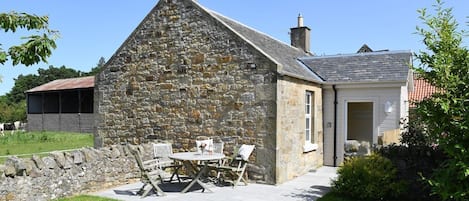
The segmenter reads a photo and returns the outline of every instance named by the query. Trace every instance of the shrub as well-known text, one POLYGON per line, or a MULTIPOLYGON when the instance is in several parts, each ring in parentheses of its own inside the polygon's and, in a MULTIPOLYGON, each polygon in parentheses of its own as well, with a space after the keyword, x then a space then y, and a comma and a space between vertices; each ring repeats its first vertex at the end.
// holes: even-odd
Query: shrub
POLYGON ((332 184, 332 191, 345 196, 359 200, 374 200, 372 201, 381 200, 395 200, 403 193, 406 188, 404 183, 397 180, 397 171, 390 160, 377 154, 373 154, 365 157, 355 157, 345 162, 343 166, 338 169, 338 178, 332 184))
POLYGON ((436 195, 431 195, 431 187, 427 181, 423 178, 430 178, 434 172, 445 160, 445 156, 438 146, 435 146, 426 130, 424 125, 418 116, 413 116, 408 123, 403 122, 404 124, 404 132, 401 134, 400 145, 394 144, 383 147, 377 150, 379 154, 391 160, 394 165, 397 169, 398 179, 404 181, 408 184, 408 193, 404 194, 399 200, 432 201, 441 200, 441 198, 436 195))
POLYGON ((389 145, 378 150, 379 154, 391 160, 394 165, 397 169, 397 178, 402 181, 406 182, 408 190, 408 193, 402 195, 399 200, 431 201, 441 200, 437 195, 431 195, 431 187, 423 178, 431 177, 435 169, 438 168, 445 158, 444 154, 439 149, 427 146, 419 146, 389 145))
POLYGON ((413 117, 410 122, 409 120, 408 122, 404 121, 400 122, 404 125, 404 130, 401 134, 400 141, 401 143, 410 147, 418 147, 422 146, 427 147, 434 145, 429 135, 426 131, 425 127, 421 120, 418 116, 413 116, 413 117))

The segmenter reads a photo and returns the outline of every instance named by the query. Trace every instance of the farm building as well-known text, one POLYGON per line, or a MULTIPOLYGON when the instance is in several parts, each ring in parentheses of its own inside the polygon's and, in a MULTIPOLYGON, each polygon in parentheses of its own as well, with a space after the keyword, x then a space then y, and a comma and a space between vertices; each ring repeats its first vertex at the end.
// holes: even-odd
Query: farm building
POLYGON ((94 115, 93 106, 94 92, 94 76, 56 80, 26 91, 27 103, 27 117, 28 125, 27 130, 32 131, 65 131, 87 133, 92 133, 94 125, 94 115))

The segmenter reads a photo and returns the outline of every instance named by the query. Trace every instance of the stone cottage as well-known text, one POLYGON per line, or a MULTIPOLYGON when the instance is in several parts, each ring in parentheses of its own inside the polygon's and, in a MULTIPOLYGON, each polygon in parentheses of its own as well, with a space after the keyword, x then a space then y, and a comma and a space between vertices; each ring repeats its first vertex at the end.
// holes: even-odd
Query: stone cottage
MULTIPOLYGON (((325 164, 324 150, 343 150, 343 141, 323 143, 331 136, 324 136, 323 125, 334 124, 338 121, 323 123, 323 111, 332 112, 323 108, 323 100, 332 101, 324 96, 323 87, 327 92, 337 85, 339 89, 347 84, 339 81, 328 84, 329 78, 313 70, 322 68, 321 64, 314 64, 315 58, 309 51, 309 28, 303 26, 301 16, 297 27, 291 29, 291 45, 286 44, 219 14, 205 8, 194 0, 160 0, 110 59, 96 78, 95 95, 95 111, 96 117, 95 146, 99 147, 122 143, 140 144, 155 139, 172 141, 174 148, 181 151, 194 149, 195 145, 194 141, 197 136, 208 136, 223 140, 227 145, 225 151, 229 151, 233 146, 243 144, 256 144, 256 150, 250 159, 252 163, 248 168, 250 178, 270 184, 281 183, 287 181, 325 164)), ((408 67, 390 65, 388 66, 408 71, 408 67)), ((406 53, 406 59, 410 59, 410 53, 406 53)), ((366 60, 371 68, 372 61, 366 60)), ((374 131, 368 135, 378 135, 374 131)), ((398 98, 391 101, 402 101, 398 98)))

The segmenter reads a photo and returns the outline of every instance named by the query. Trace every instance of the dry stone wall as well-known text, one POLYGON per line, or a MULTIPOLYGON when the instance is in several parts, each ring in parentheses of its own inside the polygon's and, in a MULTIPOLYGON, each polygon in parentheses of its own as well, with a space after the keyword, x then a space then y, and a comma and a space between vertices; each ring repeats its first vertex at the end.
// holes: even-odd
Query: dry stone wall
POLYGON ((95 96, 96 123, 95 142, 97 147, 123 143, 141 144, 154 139, 172 141, 174 148, 182 151, 195 148, 195 140, 197 136, 217 137, 227 143, 226 150, 232 149, 232 145, 253 144, 257 147, 251 160, 250 177, 254 179, 274 183, 276 119, 276 97, 277 65, 263 54, 192 1, 178 0, 161 0, 113 56, 96 79, 95 96))
MULTIPOLYGON (((118 145, 114 145, 100 149, 84 148, 69 152, 54 152, 49 155, 44 157, 34 156, 31 158, 22 158, 12 157, 7 159, 4 165, 1 169, 0 184, 0 200, 48 200, 101 190, 117 185, 128 183, 139 179, 140 173, 134 157, 131 155, 126 146, 118 145)), ((143 157, 147 158, 151 157, 148 153, 152 153, 152 148, 149 144, 137 146, 144 152, 148 154, 143 157)))

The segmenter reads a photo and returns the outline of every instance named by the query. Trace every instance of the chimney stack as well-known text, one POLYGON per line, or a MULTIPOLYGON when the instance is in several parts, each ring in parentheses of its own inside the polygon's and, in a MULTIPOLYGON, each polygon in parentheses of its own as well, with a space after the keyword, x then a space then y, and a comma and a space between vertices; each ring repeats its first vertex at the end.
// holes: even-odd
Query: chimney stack
POLYGON ((309 54, 310 50, 310 28, 304 26, 303 22, 303 18, 301 14, 299 14, 298 19, 298 23, 297 27, 291 28, 290 37, 291 35, 291 45, 298 48, 302 49, 309 54))

